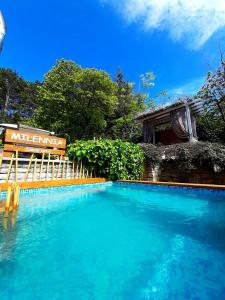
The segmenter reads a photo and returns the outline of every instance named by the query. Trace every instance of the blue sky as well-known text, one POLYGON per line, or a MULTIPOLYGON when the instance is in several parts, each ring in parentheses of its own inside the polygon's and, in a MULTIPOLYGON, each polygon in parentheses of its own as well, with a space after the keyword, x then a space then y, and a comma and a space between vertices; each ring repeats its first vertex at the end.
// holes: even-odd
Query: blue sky
POLYGON ((224 37, 225 19, 225 0, 130 0, 84 0, 80 1, 72 0, 45 0, 33 1, 23 0, 17 1, 1 1, 0 7, 6 19, 8 31, 2 55, 0 57, 0 66, 7 67, 14 69, 27 80, 42 80, 44 75, 54 64, 58 58, 72 59, 84 67, 92 67, 105 70, 114 78, 118 65, 122 69, 127 80, 137 83, 140 75, 151 70, 156 76, 156 86, 154 92, 166 89, 173 96, 193 94, 201 85, 208 70, 217 66, 219 56, 218 45, 222 43, 224 37))

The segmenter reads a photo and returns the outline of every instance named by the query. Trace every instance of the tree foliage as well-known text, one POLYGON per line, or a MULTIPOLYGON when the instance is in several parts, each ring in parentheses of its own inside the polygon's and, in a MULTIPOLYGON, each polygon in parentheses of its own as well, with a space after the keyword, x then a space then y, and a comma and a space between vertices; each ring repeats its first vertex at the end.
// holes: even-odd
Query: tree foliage
POLYGON ((39 82, 33 83, 26 81, 22 78, 15 72, 9 69, 0 68, 0 111, 1 121, 14 123, 17 122, 26 122, 32 117, 34 109, 35 109, 37 104, 36 100, 37 88, 40 84, 39 82))
POLYGON ((139 139, 142 134, 142 130, 141 125, 134 122, 134 116, 139 112, 143 111, 146 107, 145 103, 145 99, 142 94, 134 94, 134 86, 132 83, 125 81, 122 71, 118 69, 115 82, 116 84, 116 89, 117 105, 110 121, 109 119, 109 136, 115 138, 119 138, 125 140, 135 141, 139 139))
POLYGON ((204 103, 204 113, 201 114, 198 120, 198 128, 199 138, 202 140, 207 140, 213 142, 221 142, 225 143, 225 62, 222 58, 220 67, 214 73, 210 72, 208 73, 207 80, 205 84, 197 95, 197 97, 202 99, 204 103))
POLYGON ((83 165, 90 170, 94 170, 97 176, 102 176, 107 178, 111 180, 133 180, 140 179, 142 175, 143 171, 143 163, 144 157, 143 153, 141 149, 138 145, 132 143, 126 142, 120 140, 98 139, 100 140, 78 141, 69 145, 68 152, 69 158, 80 162, 82 161, 83 165))
MULTIPOLYGON (((143 111, 147 108, 154 107, 153 99, 149 100, 146 93, 136 92, 134 84, 125 80, 122 72, 119 68, 114 82, 106 72, 97 70, 92 68, 83 68, 72 61, 67 61, 62 59, 57 61, 56 65, 47 73, 42 83, 37 82, 33 83, 26 81, 15 72, 9 69, 0 69, 0 100, 1 120, 13 123, 27 123, 32 126, 38 127, 56 132, 56 134, 66 137, 70 142, 76 139, 106 138, 119 139, 136 142, 140 141, 142 136, 142 126, 134 121, 135 114, 143 111)), ((154 86, 155 75, 149 72, 141 76, 142 89, 146 92, 154 86)))
POLYGON ((107 125, 107 117, 111 115, 115 108, 117 103, 117 99, 115 95, 115 85, 109 77, 107 73, 93 69, 86 69, 82 68, 71 61, 59 60, 55 66, 49 71, 45 77, 43 84, 39 89, 38 97, 39 101, 39 105, 35 113, 34 120, 36 125, 55 131, 61 135, 68 136, 71 140, 75 138, 83 139, 97 137, 104 133, 107 125))

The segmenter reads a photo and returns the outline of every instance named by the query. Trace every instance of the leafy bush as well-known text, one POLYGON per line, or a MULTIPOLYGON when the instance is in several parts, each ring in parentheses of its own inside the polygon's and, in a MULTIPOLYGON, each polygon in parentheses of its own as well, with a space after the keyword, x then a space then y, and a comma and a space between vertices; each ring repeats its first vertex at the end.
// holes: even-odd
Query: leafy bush
POLYGON ((68 154, 70 158, 83 163, 87 169, 91 170, 95 172, 97 176, 102 176, 108 179, 113 180, 136 180, 141 178, 143 171, 143 165, 144 157, 143 152, 139 146, 135 144, 118 140, 102 139, 97 140, 91 140, 85 141, 81 140, 69 145, 68 150, 68 154))
POLYGON ((143 143, 139 144, 143 151, 145 156, 149 161, 153 167, 161 163, 162 159, 163 151, 162 152, 162 147, 159 147, 152 144, 146 143, 143 143))
POLYGON ((148 144, 140 144, 143 150, 146 158, 153 164, 151 165, 161 164, 161 167, 164 167, 169 164, 176 169, 178 168, 186 170, 201 168, 207 168, 217 172, 225 170, 225 146, 217 143, 201 142, 195 143, 187 143, 171 145, 170 146, 158 147, 148 144))

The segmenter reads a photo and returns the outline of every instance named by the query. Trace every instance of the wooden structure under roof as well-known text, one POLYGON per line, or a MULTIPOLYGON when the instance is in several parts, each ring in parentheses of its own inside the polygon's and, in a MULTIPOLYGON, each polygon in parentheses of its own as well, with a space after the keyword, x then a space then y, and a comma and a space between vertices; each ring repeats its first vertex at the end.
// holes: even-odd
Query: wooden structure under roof
POLYGON ((193 142, 197 141, 196 126, 196 115, 203 111, 203 104, 202 100, 194 99, 189 99, 187 100, 181 100, 157 110, 150 110, 140 114, 136 116, 135 120, 143 124, 144 142, 148 143, 159 144, 171 144, 188 141, 193 142), (164 129, 156 130, 160 127, 164 129))

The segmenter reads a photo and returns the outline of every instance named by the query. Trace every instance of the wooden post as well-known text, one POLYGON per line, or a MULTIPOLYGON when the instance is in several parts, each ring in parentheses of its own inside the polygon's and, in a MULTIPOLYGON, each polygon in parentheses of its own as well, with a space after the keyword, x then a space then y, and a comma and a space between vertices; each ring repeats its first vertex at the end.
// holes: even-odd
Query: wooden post
POLYGON ((82 178, 82 174, 83 168, 82 161, 81 161, 79 173, 79 178, 82 178))
POLYGON ((152 131, 153 145, 157 144, 156 143, 155 136, 155 126, 152 127, 152 131))
POLYGON ((78 174, 79 171, 79 162, 77 162, 76 171, 75 177, 76 179, 80 177, 78 177, 79 175, 78 176, 79 172, 78 174))
POLYGON ((73 179, 75 178, 75 169, 74 171, 75 165, 73 160, 72 167, 72 174, 71 172, 72 176, 72 180, 73 179))
POLYGON ((1 172, 1 168, 3 159, 3 155, 0 155, 0 170, 1 172))
POLYGON ((52 162, 52 180, 54 180, 54 178, 55 176, 54 177, 55 173, 54 175, 55 171, 54 159, 52 162))
POLYGON ((65 176, 66 174, 65 178, 67 179, 69 166, 69 161, 67 161, 66 166, 66 173, 65 176))
POLYGON ((85 178, 85 167, 83 167, 83 171, 82 178, 85 178))
POLYGON ((40 168, 39 181, 41 180, 42 176, 43 166, 44 158, 44 154, 43 152, 42 156, 40 168))
POLYGON ((48 154, 47 168, 46 173, 46 180, 48 180, 49 172, 50 156, 50 154, 48 154))
POLYGON ((35 181, 36 172, 37 162, 37 158, 35 158, 34 165, 34 167, 32 177, 32 181, 35 181))
POLYGON ((60 173, 61 165, 61 161, 60 159, 57 172, 56 179, 58 179, 60 173))
POLYGON ((64 174, 65 176, 64 172, 65 174, 65 161, 64 159, 63 164, 62 171, 61 178, 64 179, 64 174))
POLYGON ((29 173, 33 158, 34 154, 32 154, 30 159, 26 173, 24 177, 24 180, 26 183, 29 173))
POLYGON ((18 151, 17 149, 16 154, 15 169, 15 182, 19 181, 18 180, 18 151))
POLYGON ((13 163, 14 157, 14 152, 11 157, 10 163, 9 166, 6 177, 6 182, 8 182, 10 176, 11 168, 13 163))

